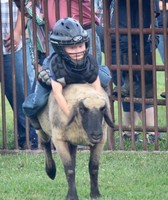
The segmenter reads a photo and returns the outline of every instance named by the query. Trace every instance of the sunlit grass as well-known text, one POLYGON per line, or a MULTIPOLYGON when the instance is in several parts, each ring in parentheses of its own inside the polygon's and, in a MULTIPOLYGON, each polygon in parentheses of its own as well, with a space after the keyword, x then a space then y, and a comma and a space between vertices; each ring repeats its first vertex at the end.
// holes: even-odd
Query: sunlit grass
MULTIPOLYGON (((102 196, 99 200, 154 200, 160 199, 164 200, 168 200, 168 167, 167 162, 168 158, 168 154, 139 153, 103 152, 100 162, 99 177, 99 185, 102 196)), ((13 199, 22 200, 59 200, 65 199, 67 188, 67 184, 64 172, 63 167, 57 154, 54 154, 54 159, 57 165, 57 177, 53 181, 48 178, 44 170, 44 154, 19 154, 17 155, 0 155, 0 175, 1 179, 0 184, 0 199, 5 200, 15 200, 13 199)), ((76 177, 77 189, 80 200, 88 200, 90 191, 90 183, 88 171, 88 167, 89 153, 85 152, 78 152, 77 156, 76 177)))

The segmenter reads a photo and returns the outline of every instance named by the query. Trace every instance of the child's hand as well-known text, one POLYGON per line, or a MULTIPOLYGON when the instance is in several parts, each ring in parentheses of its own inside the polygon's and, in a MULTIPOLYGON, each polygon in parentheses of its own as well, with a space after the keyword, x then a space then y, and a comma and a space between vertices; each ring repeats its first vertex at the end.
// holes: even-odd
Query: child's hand
POLYGON ((43 70, 38 73, 38 77, 37 77, 39 82, 42 82, 49 86, 51 85, 51 80, 49 74, 49 70, 47 69, 45 70, 43 70))

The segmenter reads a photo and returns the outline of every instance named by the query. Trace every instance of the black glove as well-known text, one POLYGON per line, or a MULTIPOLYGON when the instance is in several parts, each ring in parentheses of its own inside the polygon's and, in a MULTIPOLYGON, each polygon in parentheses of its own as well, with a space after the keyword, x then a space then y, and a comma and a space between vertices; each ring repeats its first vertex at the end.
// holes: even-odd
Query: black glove
POLYGON ((45 70, 43 70, 38 73, 37 77, 39 82, 43 87, 50 88, 51 86, 51 79, 49 75, 49 70, 47 69, 45 70))

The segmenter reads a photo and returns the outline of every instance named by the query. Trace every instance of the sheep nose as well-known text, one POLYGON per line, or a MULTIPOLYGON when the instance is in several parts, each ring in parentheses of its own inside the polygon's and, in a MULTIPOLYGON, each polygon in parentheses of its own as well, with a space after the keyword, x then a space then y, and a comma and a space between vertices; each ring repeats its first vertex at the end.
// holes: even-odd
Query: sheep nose
POLYGON ((100 141, 102 137, 102 133, 100 131, 96 132, 95 131, 91 133, 91 136, 92 140, 96 142, 96 143, 100 141))

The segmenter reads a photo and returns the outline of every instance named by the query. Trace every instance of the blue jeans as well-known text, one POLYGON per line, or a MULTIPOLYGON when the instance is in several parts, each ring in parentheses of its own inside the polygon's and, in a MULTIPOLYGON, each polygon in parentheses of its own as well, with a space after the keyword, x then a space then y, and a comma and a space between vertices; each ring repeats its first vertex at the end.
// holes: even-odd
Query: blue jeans
POLYGON ((46 88, 39 84, 41 83, 37 82, 35 90, 35 92, 26 97, 26 98, 22 106, 23 108, 23 110, 26 116, 32 119, 36 119, 37 115, 37 114, 47 103, 48 99, 51 89, 52 88, 46 88))
MULTIPOLYGON (((158 49, 160 55, 163 63, 164 63, 164 45, 166 45, 168 45, 167 43, 165 44, 164 43, 164 37, 161 33, 159 36, 159 40, 158 49)), ((168 43, 168 35, 167 37, 167 41, 168 43)))
POLYGON ((107 88, 108 87, 111 80, 111 73, 108 67, 104 65, 99 65, 99 76, 101 84, 101 85, 103 88, 107 88))
MULTIPOLYGON (((100 39, 96 32, 95 31, 95 35, 96 39, 95 38, 96 42, 95 40, 96 44, 96 58, 99 66, 100 64, 101 66, 102 59, 101 46, 100 39)), ((92 40, 92 29, 87 29, 89 30, 86 30, 90 39, 90 46, 89 53, 93 55, 92 40)))
MULTIPOLYGON (((163 34, 159 34, 159 39, 158 50, 160 54, 163 64, 164 64, 164 46, 166 45, 167 50, 168 48, 168 43, 167 43, 168 41, 168 35, 165 37, 167 37, 166 40, 167 41, 165 44, 164 41, 164 36, 163 34)), ((159 16, 157 17, 158 21, 159 28, 163 28, 163 11, 161 11, 159 16)), ((166 9, 166 18, 168 19, 168 11, 166 9)), ((168 28, 168 20, 167 21, 166 27, 168 28)))
POLYGON ((30 89, 29 87, 30 91, 29 94, 33 92, 34 90, 34 88, 33 88, 35 85, 35 71, 34 67, 32 63, 30 52, 30 43, 29 39, 26 39, 26 53, 27 69, 28 79, 30 80, 28 80, 30 84, 30 89))
MULTIPOLYGON (((14 58, 15 60, 15 64, 16 84, 16 98, 17 110, 17 114, 18 136, 18 140, 20 147, 26 140, 26 136, 25 131, 26 133, 25 126, 25 116, 22 109, 22 104, 24 101, 24 78, 23 73, 24 75, 23 57, 23 53, 22 49, 20 50, 15 52, 14 58)), ((12 82, 12 78, 13 76, 11 66, 12 68, 12 65, 11 54, 10 54, 2 56, 4 57, 4 72, 5 90, 5 94, 13 110, 14 107, 13 103, 13 99, 12 82)), ((33 66, 30 65, 31 61, 30 58, 29 51, 27 51, 27 63, 29 63, 28 67, 27 65, 27 70, 29 71, 29 76, 27 77, 28 83, 28 93, 30 94, 32 91, 32 85, 30 79, 32 79, 32 84, 33 82, 34 75, 30 73, 32 71, 29 69, 28 68, 33 66)), ((33 142, 37 142, 37 137, 34 129, 30 125, 30 140, 33 142)))

